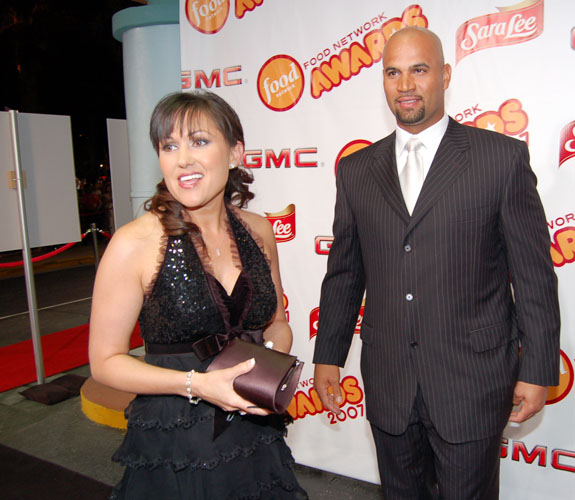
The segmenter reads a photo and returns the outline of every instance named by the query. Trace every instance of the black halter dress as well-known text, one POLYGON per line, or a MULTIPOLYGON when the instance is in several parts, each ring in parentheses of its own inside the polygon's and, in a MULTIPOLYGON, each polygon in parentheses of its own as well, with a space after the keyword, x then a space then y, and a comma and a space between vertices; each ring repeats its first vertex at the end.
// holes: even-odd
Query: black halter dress
MULTIPOLYGON (((224 430, 214 440, 214 419, 218 420, 220 410, 202 400, 196 407, 180 396, 136 396, 127 410, 128 429, 123 443, 112 459, 126 466, 124 476, 113 492, 111 499, 188 499, 192 500, 273 499, 307 499, 307 495, 297 482, 292 470, 293 458, 284 438, 286 417, 281 415, 263 417, 235 414, 224 430)), ((154 354, 149 352, 186 351, 185 346, 197 340, 224 333, 235 335, 241 332, 262 330, 271 319, 276 309, 276 296, 268 262, 257 243, 232 211, 228 211, 230 230, 238 249, 231 246, 241 273, 231 294, 206 270, 210 266, 188 237, 167 237, 164 259, 151 288, 146 295, 139 320, 142 334, 147 346, 146 363, 183 371, 204 371, 212 358, 201 361, 193 352, 154 354)))

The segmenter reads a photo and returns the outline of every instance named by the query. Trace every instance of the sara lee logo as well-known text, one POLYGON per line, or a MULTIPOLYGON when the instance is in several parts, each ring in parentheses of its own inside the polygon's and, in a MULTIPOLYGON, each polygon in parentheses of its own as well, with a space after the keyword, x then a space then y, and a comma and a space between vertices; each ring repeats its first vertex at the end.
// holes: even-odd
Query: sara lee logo
POLYGON ((542 445, 535 445, 530 452, 525 442, 503 438, 501 444, 501 451, 500 458, 504 459, 508 458, 515 462, 523 462, 526 464, 536 465, 540 467, 546 467, 550 466, 554 469, 571 473, 575 472, 575 451, 555 448, 549 451, 548 446, 542 445))
MULTIPOLYGON (((319 319, 319 307, 315 307, 310 313, 310 340, 317 336, 318 327, 319 319)), ((359 334, 361 330, 365 305, 365 298, 361 305, 355 328, 354 334, 359 334)))
POLYGON ((258 73, 257 82, 258 94, 265 106, 274 111, 286 111, 295 106, 302 96, 304 87, 304 76, 301 68, 298 62, 288 55, 276 55, 265 62, 258 73))
POLYGON ((524 0, 516 5, 498 8, 499 12, 474 18, 461 25, 456 32, 456 64, 467 56, 481 50, 493 47, 522 43, 538 37, 543 32, 544 0, 524 0))
POLYGON ((284 308, 286 314, 286 318, 289 323, 289 309, 288 311, 289 302, 287 297, 284 292, 283 296, 283 300, 284 308))
POLYGON ((574 157, 575 157, 575 120, 565 126, 561 131, 560 148, 560 152, 559 167, 566 161, 574 157))
POLYGON ((204 70, 195 70, 192 78, 192 72, 188 70, 181 73, 182 90, 193 88, 197 89, 204 88, 210 88, 215 87, 240 85, 242 83, 242 79, 237 74, 242 68, 240 65, 219 69, 221 68, 213 69, 209 77, 204 70))
POLYGON ((290 203, 286 208, 279 212, 273 213, 265 213, 265 216, 272 225, 276 240, 278 243, 290 241, 294 239, 296 234, 295 205, 290 203))
POLYGON ((563 265, 572 263, 575 261, 575 222, 573 213, 571 213, 553 220, 554 227, 560 227, 554 234, 551 244, 550 251, 553 263, 555 267, 562 267, 563 265), (567 222, 573 223, 574 225, 562 227, 567 222))
MULTIPOLYGON (((509 99, 502 103, 496 111, 486 111, 477 115, 470 121, 463 122, 464 125, 472 126, 478 128, 494 131, 511 136, 515 136, 528 142, 529 137, 526 131, 529 121, 527 113, 523 110, 521 101, 515 99, 509 99)), ((469 117, 468 110, 465 113, 456 115, 456 117, 469 117)), ((478 108, 477 105, 474 109, 478 108)))
POLYGON ((238 19, 242 19, 246 11, 253 11, 257 7, 261 6, 264 0, 235 0, 235 14, 238 19))
MULTIPOLYGON (((340 385, 343 400, 340 405, 342 412, 337 416, 332 412, 327 412, 331 425, 350 419, 355 419, 363 417, 365 413, 363 401, 364 401, 364 393, 357 378, 353 376, 346 376, 341 380, 340 385)), ((313 387, 313 379, 300 381, 299 386, 303 389, 308 388, 307 391, 301 390, 297 390, 287 410, 294 420, 296 420, 322 413, 326 411, 316 391, 313 387)))
POLYGON ((394 32, 406 26, 415 26, 428 27, 428 20, 422 13, 420 5, 411 5, 405 9, 400 17, 390 19, 379 27, 367 33, 360 42, 355 41, 348 47, 342 49, 328 60, 323 62, 311 72, 311 96, 317 99, 325 92, 329 92, 340 85, 342 81, 346 81, 360 73, 363 69, 371 67, 375 63, 381 60, 385 43, 394 32))
POLYGON ((372 144, 371 142, 363 139, 357 139, 359 140, 354 140, 348 143, 342 148, 337 156, 334 167, 334 171, 337 175, 337 167, 341 159, 368 146, 372 144))
POLYGON ((258 150, 248 150, 244 152, 243 161, 243 165, 247 168, 269 168, 273 167, 278 168, 282 167, 291 168, 292 165, 299 168, 317 167, 318 163, 312 155, 317 155, 318 148, 299 148, 295 149, 287 148, 283 148, 278 154, 272 149, 258 150))
POLYGON ((560 353, 561 358, 560 361, 560 381, 558 386, 550 387, 549 388, 546 404, 549 405, 557 403, 563 400, 570 392, 573 386, 575 375, 573 366, 568 356, 562 350, 560 353))
POLYGON ((193 28, 202 33, 207 34, 213 34, 218 32, 224 26, 228 16, 230 8, 229 0, 186 0, 185 10, 188 21, 193 28))
POLYGON ((315 307, 310 313, 310 321, 309 319, 310 327, 310 340, 317 336, 318 327, 319 319, 319 307, 315 307))

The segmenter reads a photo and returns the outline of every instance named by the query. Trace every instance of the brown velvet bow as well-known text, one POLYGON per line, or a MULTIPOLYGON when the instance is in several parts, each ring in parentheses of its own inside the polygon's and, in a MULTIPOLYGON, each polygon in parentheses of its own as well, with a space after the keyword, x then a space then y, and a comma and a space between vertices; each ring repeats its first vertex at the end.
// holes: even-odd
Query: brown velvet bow
POLYGON ((258 344, 263 344, 264 339, 262 330, 232 330, 228 332, 210 335, 193 343, 192 346, 192 350, 201 361, 203 361, 219 353, 226 346, 228 342, 234 338, 240 338, 246 341, 258 344))
MULTIPOLYGON (((263 345, 263 330, 232 330, 228 332, 210 335, 193 343, 192 350, 202 362, 209 358, 216 355, 234 338, 240 338, 246 341, 263 345)), ((215 408, 213 427, 213 441, 226 430, 234 417, 235 413, 226 412, 218 407, 215 408)))

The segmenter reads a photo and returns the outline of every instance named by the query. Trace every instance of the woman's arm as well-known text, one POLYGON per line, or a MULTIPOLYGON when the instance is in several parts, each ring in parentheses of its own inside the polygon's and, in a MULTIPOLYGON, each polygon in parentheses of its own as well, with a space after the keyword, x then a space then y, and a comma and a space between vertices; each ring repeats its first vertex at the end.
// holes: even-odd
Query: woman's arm
POLYGON ((269 258, 270 262, 272 278, 275 286, 277 299, 277 308, 272 321, 265 330, 264 335, 266 341, 272 341, 274 349, 282 352, 289 353, 292 345, 293 336, 291 328, 287 320, 284 306, 283 295, 283 289, 281 281, 277 248, 275 237, 272 227, 267 219, 253 213, 249 213, 248 223, 260 237, 263 241, 265 254, 269 258))

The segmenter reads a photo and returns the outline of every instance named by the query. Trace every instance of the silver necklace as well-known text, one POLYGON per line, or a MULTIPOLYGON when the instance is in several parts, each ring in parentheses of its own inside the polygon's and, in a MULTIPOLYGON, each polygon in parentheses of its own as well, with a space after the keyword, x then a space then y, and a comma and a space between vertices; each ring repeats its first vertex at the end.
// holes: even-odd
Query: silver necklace
POLYGON ((227 231, 224 231, 224 233, 220 239, 218 243, 215 247, 215 249, 217 257, 220 257, 221 255, 221 247, 224 240, 226 236, 227 231))

